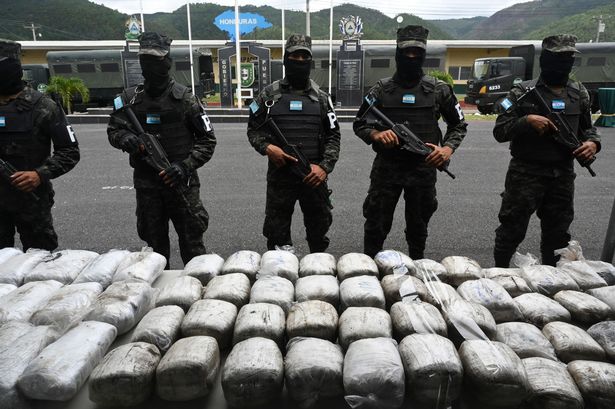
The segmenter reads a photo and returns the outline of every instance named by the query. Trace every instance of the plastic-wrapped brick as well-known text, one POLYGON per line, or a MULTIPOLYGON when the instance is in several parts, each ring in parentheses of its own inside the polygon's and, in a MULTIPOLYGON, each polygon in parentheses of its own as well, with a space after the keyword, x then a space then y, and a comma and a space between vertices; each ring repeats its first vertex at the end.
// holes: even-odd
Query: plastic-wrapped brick
POLYGON ((406 379, 406 389, 411 395, 413 401, 419 402, 426 407, 435 408, 446 408, 450 406, 451 402, 457 399, 461 393, 463 376, 463 368, 458 354, 452 342, 446 338, 436 334, 415 334, 405 337, 400 343, 398 348, 405 371, 406 379))
POLYGON ((409 301, 424 300, 427 298, 428 290, 424 283, 419 279, 413 276, 407 275, 387 275, 382 278, 381 284, 385 297, 387 309, 397 302, 402 301, 402 299, 409 301))
POLYGON ((72 284, 59 288, 49 300, 46 305, 33 314, 29 321, 36 325, 49 325, 56 328, 62 333, 79 323, 88 313, 91 309, 98 296, 102 293, 103 289, 99 283, 93 282, 88 283, 72 284))
POLYGON ((203 299, 217 299, 233 303, 238 308, 239 308, 248 303, 250 295, 250 281, 245 274, 237 273, 231 273, 229 274, 221 275, 213 278, 206 287, 203 295, 203 299))
POLYGON ((343 310, 349 307, 372 307, 386 309, 386 304, 383 290, 377 278, 373 276, 358 276, 348 278, 340 283, 340 297, 341 309, 343 310))
POLYGON ((118 267, 122 262, 130 253, 128 250, 123 250, 113 249, 106 253, 100 255, 89 262, 80 272, 73 282, 73 284, 92 282, 97 282, 105 289, 110 285, 118 267))
POLYGON ((350 307, 341 314, 339 321, 339 344, 346 350, 354 342, 361 339, 371 338, 392 337, 392 323, 389 314, 384 310, 378 308, 368 307, 350 307))
POLYGON ((514 298, 514 300, 517 304, 523 315, 524 320, 531 323, 540 328, 542 328, 547 323, 556 321, 571 322, 571 313, 557 302, 541 294, 535 293, 530 293, 528 294, 524 294, 514 298))
POLYGON ((165 257, 149 249, 144 251, 131 253, 124 258, 118 267, 112 281, 117 282, 127 280, 139 280, 151 284, 158 278, 165 268, 167 261, 165 257))
POLYGON ((181 323, 181 332, 184 337, 199 336, 210 336, 216 339, 221 349, 225 349, 229 347, 231 343, 233 331, 238 311, 235 305, 226 301, 211 299, 197 301, 192 306, 181 323))
POLYGON ((269 250, 262 255, 259 271, 257 275, 258 279, 268 276, 276 276, 285 278, 295 283, 299 277, 299 261, 295 255, 291 252, 283 250, 269 250))
POLYGON ((151 306, 154 295, 154 291, 148 283, 140 281, 130 282, 121 281, 112 283, 98 298, 89 314, 83 319, 104 322, 114 325, 118 331, 118 335, 124 334, 134 327, 149 310, 151 306))
POLYGON ((343 364, 344 358, 341 348, 329 341, 316 338, 294 338, 287 344, 287 351, 284 361, 285 383, 289 396, 297 403, 300 408, 313 408, 321 397, 325 399, 338 397, 344 395, 343 380, 343 364))
POLYGON ((362 253, 349 253, 339 257, 337 264, 337 276, 340 282, 341 282, 348 278, 365 275, 377 277, 379 276, 378 267, 372 258, 362 253))
POLYGON ((299 277, 303 277, 315 275, 329 275, 336 276, 336 261, 334 256, 328 253, 317 252, 305 255, 300 261, 299 268, 299 277))
POLYGON ((413 260, 403 253, 396 250, 382 250, 375 255, 374 260, 378 268, 381 277, 388 275, 396 275, 415 274, 415 268, 413 260))
POLYGON ((612 311, 615 311, 615 285, 611 286, 589 290, 588 293, 606 304, 610 307, 612 311))
POLYGON ((138 324, 132 334, 130 342, 146 342, 154 345, 164 354, 178 338, 182 321, 185 315, 183 309, 175 305, 168 305, 155 308, 148 312, 138 324))
POLYGON ((182 275, 189 276, 196 278, 200 281, 203 286, 207 285, 211 279, 219 274, 224 263, 224 259, 220 256, 216 254, 207 254, 193 257, 185 266, 182 275))
POLYGON ((167 305, 175 305, 181 307, 184 311, 188 311, 192 304, 201 298, 203 288, 201 282, 196 278, 188 276, 180 276, 161 288, 156 298, 156 307, 167 305))
POLYGON ((522 316, 521 312, 516 304, 504 288, 492 280, 484 278, 477 280, 470 280, 463 283, 457 288, 457 292, 466 300, 478 304, 482 305, 490 311, 497 323, 502 322, 517 321, 521 320, 522 316))
POLYGON ((81 388, 93 370, 99 363, 115 339, 117 331, 111 324, 89 321, 85 321, 69 331, 55 342, 46 347, 28 366, 18 380, 19 389, 29 398, 34 399, 61 401, 67 401, 73 398, 81 388))
POLYGON ((607 286, 607 282, 584 260, 572 261, 557 264, 557 269, 571 277, 583 291, 596 288, 607 286))
POLYGON ((604 322, 598 323, 589 328, 587 332, 593 339, 597 341, 599 345, 603 348, 610 360, 615 362, 615 321, 606 321, 604 322))
POLYGON ((467 340, 460 346, 459 353, 464 370, 464 380, 468 388, 468 392, 477 403, 471 407, 518 408, 529 394, 529 386, 524 367, 521 360, 512 349, 503 343, 478 340, 467 340))
POLYGON ((238 313, 234 328, 233 341, 234 345, 248 338, 261 337, 271 339, 279 346, 283 345, 285 330, 285 315, 283 310, 278 305, 263 303, 254 303, 243 306, 238 313))
POLYGON ((119 406, 123 407, 137 405, 146 401, 151 394, 154 387, 155 372, 161 357, 160 353, 154 345, 142 342, 124 344, 109 352, 91 374, 89 384, 89 399, 93 402, 105 406, 119 406))
POLYGON ((395 338, 400 341, 405 337, 414 333, 429 334, 435 334, 447 336, 447 328, 446 323, 437 308, 430 304, 422 302, 397 302, 391 308, 390 312, 395 338))
POLYGON ((538 357, 522 359, 525 368, 528 380, 530 393, 527 402, 529 407, 533 409, 584 409, 584 402, 582 396, 572 377, 568 372, 565 364, 547 359, 538 357))
POLYGON ((260 267, 261 257, 259 253, 247 250, 242 250, 234 253, 226 259, 220 271, 221 275, 241 273, 247 276, 251 282, 255 282, 257 273, 260 267))
POLYGON ((543 333, 555 349, 557 355, 560 360, 567 363, 576 360, 589 360, 604 361, 606 358, 605 352, 601 346, 588 334, 580 328, 564 322, 552 322, 544 326, 543 333))
POLYGON ((258 279, 251 288, 250 297, 250 303, 266 303, 278 305, 287 313, 294 301, 295 295, 295 289, 292 282, 286 278, 275 276, 268 276, 258 279))
POLYGON ((297 302, 300 302, 312 300, 318 300, 326 302, 337 308, 339 305, 339 282, 335 276, 325 275, 313 275, 311 276, 302 277, 296 282, 295 289, 295 297, 297 302))
POLYGON ((23 253, 20 249, 11 247, 7 247, 5 248, 1 248, 0 251, 0 265, 7 261, 13 257, 18 255, 22 255, 23 253))
POLYGON ((445 266, 438 262, 434 260, 428 259, 420 259, 416 260, 413 260, 415 268, 415 276, 425 282, 428 281, 441 281, 441 277, 447 274, 447 270, 445 266))
POLYGON ((369 339, 362 339, 352 343, 349 348, 344 359, 343 381, 345 392, 345 399, 350 407, 360 409, 396 409, 402 406, 405 395, 405 379, 403 365, 395 341, 389 338, 371 338, 369 339))
POLYGON ((527 283, 524 278, 513 276, 500 276, 490 279, 502 286, 508 293, 513 298, 523 294, 529 293, 533 292, 527 283))
POLYGON ((551 266, 541 265, 531 265, 522 269, 523 271, 524 278, 532 290, 539 293, 551 296, 562 290, 574 290, 578 291, 579 287, 574 280, 564 273, 551 266))
POLYGON ((165 400, 172 401, 185 401, 207 396, 213 388, 218 375, 220 364, 220 352, 217 342, 214 338, 205 336, 196 336, 178 340, 169 350, 161 360, 156 370, 156 389, 158 396, 165 400))
POLYGON ((576 291, 567 290, 563 290, 554 295, 553 299, 569 311, 574 322, 578 322, 590 325, 605 320, 615 318, 615 312, 608 305, 596 298, 588 294, 576 291))
POLYGON ((447 308, 443 310, 443 316, 448 327, 448 332, 451 337, 456 339, 457 333, 464 339, 485 339, 485 335, 487 339, 494 339, 496 332, 496 323, 491 313, 484 306, 461 299, 456 299, 447 308))
POLYGON ((424 283, 427 290, 424 301, 425 301, 441 309, 447 308, 453 301, 462 299, 461 297, 451 285, 438 281, 425 281, 424 283))
POLYGON ((586 403, 590 404, 595 409, 611 409, 615 400, 615 364, 582 360, 577 360, 568 364, 568 369, 579 389, 586 403))
POLYGON ((18 287, 12 284, 4 284, 0 283, 0 298, 8 294, 14 290, 18 287))
POLYGON ((227 404, 232 407, 249 408, 263 406, 276 400, 282 392, 284 380, 284 364, 282 354, 274 341, 264 338, 257 337, 245 340, 235 345, 226 360, 222 372, 222 387, 227 404))
POLYGON ((286 329, 289 340, 295 337, 309 337, 325 339, 334 342, 337 337, 337 330, 339 319, 336 309, 331 305, 325 302, 317 300, 311 300, 294 304, 291 308, 287 318, 286 329))
POLYGON ((439 277, 444 282, 456 287, 469 280, 475 280, 482 277, 482 269, 476 261, 470 258, 462 256, 447 256, 440 263, 446 268, 447 272, 439 277))
POLYGON ((51 253, 47 250, 35 249, 30 249, 22 254, 18 254, 7 259, 4 263, 0 264, 0 283, 11 284, 19 287, 23 284, 25 276, 33 270, 35 266, 41 262, 46 257, 51 253))
POLYGON ((78 250, 64 250, 52 253, 46 257, 29 272, 24 278, 24 282, 54 280, 66 284, 72 283, 86 265, 100 255, 92 251, 78 250))
POLYGON ((497 324, 496 340, 509 346, 521 358, 538 357, 553 360, 557 360, 554 348, 539 329, 531 324, 519 322, 497 324))
POLYGON ((58 289, 64 286, 59 282, 50 280, 48 281, 34 282, 28 283, 11 292, 0 299, 0 325, 10 321, 28 321, 35 312, 45 305, 58 289))

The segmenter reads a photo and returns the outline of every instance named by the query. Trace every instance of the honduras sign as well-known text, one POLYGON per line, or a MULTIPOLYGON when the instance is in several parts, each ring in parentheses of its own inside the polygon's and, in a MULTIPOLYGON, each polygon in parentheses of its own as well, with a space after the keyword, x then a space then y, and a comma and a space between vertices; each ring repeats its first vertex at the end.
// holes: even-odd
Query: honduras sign
MULTIPOLYGON (((248 34, 252 32, 256 29, 265 29, 270 27, 273 25, 262 16, 254 13, 239 13, 239 27, 240 35, 248 34)), ((235 39, 235 14, 233 10, 228 10, 214 18, 214 23, 219 29, 228 33, 233 42, 235 39)))

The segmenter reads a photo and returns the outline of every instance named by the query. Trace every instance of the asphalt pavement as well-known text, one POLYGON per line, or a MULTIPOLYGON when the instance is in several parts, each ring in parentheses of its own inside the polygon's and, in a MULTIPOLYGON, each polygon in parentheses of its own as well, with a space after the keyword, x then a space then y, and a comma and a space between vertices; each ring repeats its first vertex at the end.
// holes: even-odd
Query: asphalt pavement
MULTIPOLYGON (((111 147, 108 142, 105 125, 74 125, 81 149, 81 161, 73 171, 54 181, 56 193, 53 215, 61 249, 85 249, 101 252, 114 248, 139 249, 146 244, 136 235, 135 192, 132 186, 132 173, 126 154, 111 147)), ((439 261, 447 255, 464 255, 475 259, 485 267, 491 266, 494 235, 505 175, 509 160, 508 145, 496 143, 492 135, 493 121, 472 121, 465 141, 452 158, 450 169, 458 177, 454 181, 440 173, 437 186, 439 207, 431 221, 426 256, 439 261)), ((210 217, 210 225, 205 237, 207 249, 226 257, 237 250, 248 249, 263 252, 267 250, 261 228, 264 214, 266 158, 254 151, 247 141, 245 123, 214 125, 218 142, 214 158, 199 171, 202 185, 201 196, 210 217)), ((330 186, 333 190, 334 220, 330 232, 331 245, 328 251, 338 257, 347 252, 362 252, 363 228, 362 204, 369 185, 369 174, 374 152, 353 134, 351 124, 343 122, 340 160, 330 178, 330 186)), ((603 149, 593 167, 598 176, 594 178, 578 166, 575 203, 576 217, 572 227, 573 238, 580 242, 587 258, 596 259, 600 257, 615 193, 615 147, 610 140, 615 137, 615 129, 600 128, 603 138, 603 149)), ((402 198, 397 209, 393 228, 384 247, 407 251, 404 235, 403 204, 402 198)), ((539 253, 539 221, 534 215, 525 240, 519 248, 521 252, 539 253)), ((293 240, 300 256, 308 252, 300 210, 297 206, 293 221, 293 240)), ((172 233, 172 268, 182 268, 176 236, 172 233)))

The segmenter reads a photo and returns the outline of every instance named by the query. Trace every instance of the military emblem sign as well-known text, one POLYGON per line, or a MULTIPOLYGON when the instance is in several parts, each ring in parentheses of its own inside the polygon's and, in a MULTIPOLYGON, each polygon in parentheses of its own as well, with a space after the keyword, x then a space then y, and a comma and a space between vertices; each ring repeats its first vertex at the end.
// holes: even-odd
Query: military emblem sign
POLYGON ((339 28, 344 40, 359 39, 363 34, 363 27, 362 22, 360 17, 356 16, 349 16, 341 19, 339 24, 339 28))
POLYGON ((241 86, 246 88, 252 86, 254 82, 255 77, 254 72, 254 64, 252 63, 241 63, 241 86))
POLYGON ((125 39, 128 40, 136 41, 141 33, 141 25, 138 19, 133 15, 126 23, 125 39))

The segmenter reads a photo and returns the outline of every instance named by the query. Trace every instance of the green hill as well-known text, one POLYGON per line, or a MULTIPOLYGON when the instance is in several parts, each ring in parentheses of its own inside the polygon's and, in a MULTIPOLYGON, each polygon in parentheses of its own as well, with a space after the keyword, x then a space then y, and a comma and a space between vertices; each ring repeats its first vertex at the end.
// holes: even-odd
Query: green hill
POLYGON ((478 24, 487 19, 487 17, 481 16, 466 18, 453 19, 433 20, 429 20, 429 22, 437 26, 442 30, 449 34, 452 38, 459 39, 463 38, 464 36, 478 24))
POLYGON ((576 35, 581 42, 595 41, 597 32, 597 21, 592 17, 603 15, 606 25, 604 33, 600 33, 600 41, 615 41, 615 26, 613 23, 613 17, 615 17, 615 4, 604 6, 589 10, 585 12, 561 19, 555 23, 550 24, 538 30, 533 31, 527 35, 526 39, 541 39, 547 36, 562 33, 567 33, 576 35))

